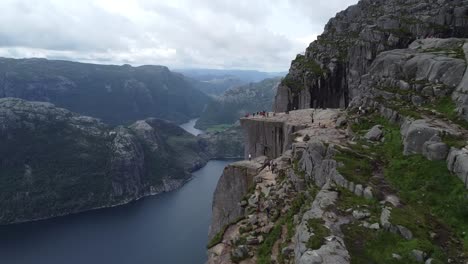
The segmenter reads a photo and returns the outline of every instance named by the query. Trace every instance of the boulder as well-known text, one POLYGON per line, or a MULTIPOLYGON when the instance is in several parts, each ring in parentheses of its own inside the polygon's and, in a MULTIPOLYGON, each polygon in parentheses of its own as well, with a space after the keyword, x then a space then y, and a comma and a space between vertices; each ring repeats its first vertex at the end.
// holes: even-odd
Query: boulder
POLYGON ((363 194, 363 186, 360 184, 359 184, 355 186, 355 190, 354 191, 355 195, 360 196, 364 195, 363 194))
POLYGON ((439 160, 445 160, 448 154, 449 150, 449 149, 448 145, 442 142, 440 142, 428 141, 423 144, 423 148, 422 153, 427 159, 432 161, 439 160))
POLYGON ((431 140, 434 136, 439 134, 439 130, 433 127, 424 120, 416 120, 414 121, 410 120, 405 122, 402 126, 401 133, 403 137, 404 151, 404 155, 422 154, 423 150, 424 143, 431 140))
POLYGON ((249 256, 249 252, 248 247, 244 245, 240 245, 233 250, 232 255, 234 258, 239 259, 244 259, 248 257, 249 256))
POLYGON ((425 256, 426 258, 426 253, 420 250, 412 250, 411 253, 413 257, 414 257, 416 261, 420 262, 424 262, 425 256))
POLYGON ((381 213, 380 221, 382 226, 384 229, 388 229, 392 226, 390 222, 391 210, 390 212, 389 208, 384 208, 381 213))
POLYGON ((373 197, 372 187, 369 186, 365 188, 363 192, 363 194, 364 198, 368 199, 372 199, 373 197))
POLYGON ((371 214, 370 213, 368 210, 354 210, 352 214, 355 219, 360 220, 370 217, 371 214))
POLYGON ((383 134, 382 127, 381 125, 376 125, 369 130, 364 137, 365 138, 372 141, 378 141, 382 138, 383 134))
POLYGON ((460 150, 461 149, 451 148, 451 149, 448 156, 447 161, 448 170, 457 176, 464 184, 467 189, 468 189, 468 150, 464 149, 460 150))
POLYGON ((336 121, 336 122, 335 126, 338 128, 343 127, 347 124, 347 120, 345 116, 340 116, 336 121))
POLYGON ((398 233, 402 236, 407 240, 411 240, 413 237, 413 235, 411 231, 407 228, 403 226, 399 225, 397 225, 398 233))

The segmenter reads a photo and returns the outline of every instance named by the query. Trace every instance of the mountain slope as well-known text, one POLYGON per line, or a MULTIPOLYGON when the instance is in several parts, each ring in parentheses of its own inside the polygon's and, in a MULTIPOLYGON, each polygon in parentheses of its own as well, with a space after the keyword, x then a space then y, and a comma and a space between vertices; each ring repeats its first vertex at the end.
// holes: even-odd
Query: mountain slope
POLYGON ((137 120, 152 117, 167 119, 177 122, 182 122, 198 116, 209 99, 206 95, 196 89, 180 74, 171 72, 168 68, 161 66, 150 66, 132 67, 128 65, 120 66, 88 64, 64 61, 51 61, 43 59, 24 59, 20 60, 0 58, 0 97, 15 97, 27 100, 50 102, 78 113, 99 118, 111 124, 128 124, 137 120))
POLYGON ((210 103, 201 115, 200 119, 197 122, 197 127, 202 128, 206 128, 212 126, 224 124, 233 124, 241 117, 248 113, 256 112, 266 110, 270 111, 276 91, 276 88, 281 79, 279 78, 270 78, 257 83, 252 83, 239 87, 227 90, 220 98, 210 103))
POLYGON ((152 119, 139 121, 128 127, 119 127, 113 128, 93 118, 79 115, 44 102, 30 102, 14 98, 2 98, 0 104, 0 222, 4 224, 45 218, 120 204, 148 195, 172 190, 179 187, 190 178, 190 172, 202 166, 208 160, 202 142, 174 124, 167 121, 152 119))
POLYGON ((360 79, 362 75, 366 74, 373 61, 380 52, 394 49, 407 48, 410 43, 417 39, 437 37, 443 38, 454 37, 468 37, 468 5, 466 0, 444 1, 434 1, 364 0, 339 13, 326 24, 325 31, 306 50, 304 55, 299 55, 293 61, 289 72, 278 89, 275 102, 275 108, 279 113, 288 110, 321 107, 347 107, 352 99, 360 94, 360 79))
POLYGON ((192 79, 192 81, 197 88, 207 94, 214 96, 220 96, 227 90, 254 82, 259 82, 265 79, 270 78, 282 77, 287 73, 277 72, 262 72, 250 70, 225 70, 203 69, 177 69, 173 71, 179 72, 192 79))

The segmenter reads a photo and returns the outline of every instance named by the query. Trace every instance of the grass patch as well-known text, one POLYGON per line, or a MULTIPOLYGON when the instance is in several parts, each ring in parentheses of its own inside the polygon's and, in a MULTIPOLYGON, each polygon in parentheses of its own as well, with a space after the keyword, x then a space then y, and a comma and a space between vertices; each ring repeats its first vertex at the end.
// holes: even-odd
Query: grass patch
POLYGON ((338 171, 348 180, 356 183, 363 184, 367 183, 372 176, 372 169, 371 160, 367 157, 359 154, 351 150, 340 149, 338 153, 334 157, 337 162, 342 162, 343 166, 338 167, 338 171))
MULTIPOLYGON (((385 163, 385 168, 384 173, 387 180, 400 191, 399 195, 411 210, 413 212, 420 212, 419 217, 424 217, 424 214, 434 215, 439 220, 447 226, 454 237, 464 241, 465 252, 468 252, 468 235, 464 234, 468 228, 468 192, 461 181, 447 170, 447 166, 445 161, 430 161, 426 159, 421 155, 404 156, 402 142, 400 132, 397 126, 387 124, 385 142, 381 148, 380 155, 385 163)), ((430 226, 425 225, 421 228, 430 229, 430 226)), ((408 212, 402 215, 402 217, 408 217, 408 212)))
POLYGON ((364 134, 374 126, 376 125, 380 125, 388 122, 385 118, 379 115, 375 114, 368 115, 370 116, 360 118, 358 123, 354 122, 351 126, 351 129, 356 133, 362 135, 364 134))
POLYGON ((323 75, 324 71, 316 61, 312 59, 308 59, 303 55, 299 54, 293 62, 293 64, 298 65, 302 68, 317 75, 323 75))
POLYGON ((433 109, 442 114, 447 118, 453 122, 457 124, 466 129, 468 129, 468 121, 465 120, 460 117, 456 111, 456 106, 452 99, 451 98, 447 96, 440 99, 435 102, 432 107, 433 109))
POLYGON ((448 145, 448 146, 453 147, 460 149, 466 146, 467 144, 467 140, 462 137, 458 137, 453 135, 445 135, 443 136, 442 137, 442 141, 448 145))
MULTIPOLYGON (((349 225, 346 229, 345 236, 352 258, 352 263, 396 263, 390 254, 397 253, 405 258, 398 263, 413 263, 409 252, 413 249, 419 249, 429 253, 431 257, 441 261, 449 258, 457 258, 462 251, 468 254, 468 235, 463 233, 468 229, 468 192, 458 178, 450 174, 445 161, 429 161, 421 155, 404 156, 400 128, 376 116, 370 115, 366 123, 371 124, 378 123, 384 126, 385 138, 384 144, 370 145, 370 149, 359 150, 358 146, 353 146, 353 150, 365 155, 370 152, 375 153, 376 162, 383 166, 386 180, 397 190, 404 206, 400 208, 393 208, 391 222, 396 225, 401 225, 410 229, 414 235, 414 239, 407 241, 400 237, 385 231, 372 232, 354 225, 349 225), (431 238, 430 232, 438 234, 435 238, 431 238), (462 242, 465 247, 461 246, 457 242, 462 242)), ((358 205, 365 205, 369 210, 379 211, 378 205, 368 204, 343 188, 340 193, 339 209, 343 210, 358 205)), ((444 138, 456 143, 459 139, 444 138)), ((359 164, 359 160, 354 162, 359 164)))
POLYGON ((297 198, 293 201, 290 210, 286 214, 279 218, 271 232, 266 236, 265 240, 259 247, 257 253, 257 264, 270 264, 271 262, 272 249, 277 240, 281 237, 282 230, 282 226, 291 222, 293 218, 300 210, 302 206, 305 202, 306 198, 304 194, 299 194, 297 198))
POLYGON ((216 234, 208 244, 207 247, 208 249, 213 247, 218 244, 221 243, 225 232, 229 225, 225 225, 221 230, 221 231, 216 234))
POLYGON ((329 236, 330 234, 330 230, 326 227, 324 225, 325 223, 323 219, 309 219, 307 223, 307 226, 313 231, 314 235, 310 237, 306 245, 309 249, 315 250, 320 248, 325 242, 325 237, 329 236))
POLYGON ((405 263, 409 264, 418 263, 411 255, 411 250, 418 249, 418 245, 412 241, 407 241, 399 235, 384 231, 385 230, 373 231, 369 231, 369 229, 362 227, 357 223, 345 225, 342 229, 345 236, 345 243, 351 255, 351 263, 354 264, 370 263, 381 264, 405 263), (392 257, 393 253, 403 256, 401 260, 397 260, 392 257))
POLYGON ((356 195, 347 189, 338 186, 339 198, 337 203, 337 207, 340 211, 345 212, 348 208, 364 207, 370 211, 371 217, 368 221, 374 222, 378 222, 381 212, 381 207, 378 201, 374 199, 368 199, 356 195))
POLYGON ((210 127, 206 129, 206 132, 210 133, 223 132, 229 129, 234 125, 231 124, 221 124, 217 125, 211 126, 210 127))

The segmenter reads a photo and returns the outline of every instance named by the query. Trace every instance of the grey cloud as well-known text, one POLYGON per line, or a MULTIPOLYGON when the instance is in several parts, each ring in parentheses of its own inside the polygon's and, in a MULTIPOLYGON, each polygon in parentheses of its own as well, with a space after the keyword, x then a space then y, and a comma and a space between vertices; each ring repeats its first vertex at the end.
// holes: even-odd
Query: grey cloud
POLYGON ((296 54, 302 52, 308 44, 299 40, 319 33, 330 17, 340 10, 357 1, 347 0, 312 1, 301 0, 185 0, 163 1, 141 0, 130 1, 92 0, 71 1, 51 0, 36 1, 30 0, 1 0, 0 7, 2 14, 0 18, 0 56, 23 57, 33 56, 74 60, 99 63, 161 64, 171 67, 188 67, 243 68, 267 70, 286 70, 296 54))

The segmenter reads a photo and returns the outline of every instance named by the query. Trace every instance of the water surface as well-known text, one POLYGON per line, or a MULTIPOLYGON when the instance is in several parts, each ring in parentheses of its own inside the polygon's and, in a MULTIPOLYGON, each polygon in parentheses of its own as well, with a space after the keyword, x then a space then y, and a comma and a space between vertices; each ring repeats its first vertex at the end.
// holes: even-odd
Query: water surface
POLYGON ((18 225, 0 226, 0 264, 7 264, 158 264, 191 264, 204 263, 206 259, 207 234, 211 216, 211 200, 217 181, 228 161, 210 161, 205 167, 194 173, 195 178, 180 189, 176 191, 146 198, 129 204, 118 207, 93 211, 74 215, 18 225))
POLYGON ((194 127, 198 119, 197 117, 197 119, 193 119, 188 122, 181 125, 179 126, 188 132, 196 136, 197 136, 204 133, 202 130, 197 129, 194 127))
MULTIPOLYGON (((223 161, 215 160, 208 163, 205 167, 194 173, 194 179, 177 191, 146 198, 118 207, 98 210, 36 222, 6 226, 0 226, 0 264, 194 264, 203 263, 207 260, 206 253, 207 235, 211 217, 212 196, 218 180, 224 168, 230 161, 223 161)), ((192 133, 198 133, 193 127, 196 121, 192 120, 185 127, 192 133)))

